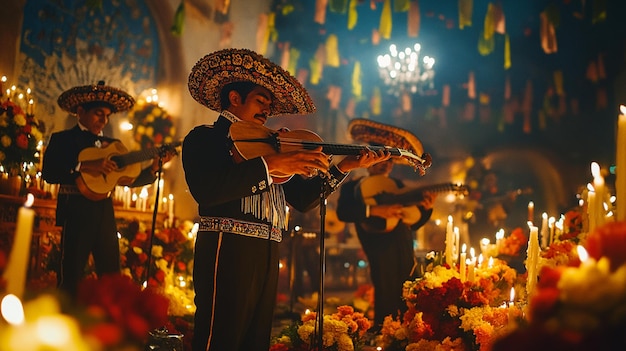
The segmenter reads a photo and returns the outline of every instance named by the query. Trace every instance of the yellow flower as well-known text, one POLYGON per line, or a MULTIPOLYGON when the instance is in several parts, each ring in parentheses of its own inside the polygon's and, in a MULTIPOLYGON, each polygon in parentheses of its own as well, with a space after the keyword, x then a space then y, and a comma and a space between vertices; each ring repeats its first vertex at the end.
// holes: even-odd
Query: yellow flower
POLYGON ((21 126, 25 126, 26 124, 26 120, 25 115, 21 114, 16 114, 14 117, 14 121, 16 125, 21 126))
POLYGON ((146 121, 146 122, 150 123, 154 121, 155 117, 155 115, 151 113, 147 115, 145 119, 146 121))
POLYGON ((9 147, 12 143, 12 138, 7 135, 5 135, 0 138, 0 145, 1 143, 3 147, 9 147))

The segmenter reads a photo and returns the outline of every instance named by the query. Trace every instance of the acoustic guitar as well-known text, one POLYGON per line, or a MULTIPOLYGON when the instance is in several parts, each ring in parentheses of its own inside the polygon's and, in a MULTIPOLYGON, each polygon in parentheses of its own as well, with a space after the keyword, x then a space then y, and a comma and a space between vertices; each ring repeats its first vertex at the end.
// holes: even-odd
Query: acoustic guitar
POLYGON ((402 218, 389 218, 385 219, 385 227, 383 228, 379 225, 373 224, 377 221, 367 221, 361 224, 367 229, 374 232, 389 232, 394 229, 400 220, 410 226, 418 222, 421 217, 421 212, 417 206, 423 198, 423 192, 442 193, 454 193, 458 196, 465 196, 469 193, 466 186, 461 184, 443 183, 417 187, 400 188, 394 180, 384 175, 376 175, 364 178, 358 183, 355 190, 357 197, 361 197, 364 201, 366 205, 371 205, 400 204, 404 206, 402 209, 402 218))
POLYGON ((115 141, 102 148, 92 147, 82 150, 79 154, 78 161, 82 162, 106 158, 115 162, 118 166, 118 170, 105 174, 94 174, 85 172, 81 172, 79 177, 76 180, 76 184, 82 195, 91 200, 98 201, 107 198, 116 185, 129 185, 138 177, 142 170, 140 162, 148 160, 168 152, 172 152, 176 154, 176 147, 181 146, 180 142, 162 145, 163 146, 143 150, 128 152, 127 148, 119 141, 115 141))

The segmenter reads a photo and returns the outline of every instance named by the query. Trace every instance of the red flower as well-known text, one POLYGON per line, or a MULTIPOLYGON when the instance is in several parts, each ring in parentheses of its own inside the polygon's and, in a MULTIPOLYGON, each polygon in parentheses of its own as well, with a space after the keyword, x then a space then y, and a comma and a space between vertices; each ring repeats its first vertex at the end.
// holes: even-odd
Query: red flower
POLYGON ((607 257, 611 264, 611 269, 615 270, 623 264, 626 263, 626 255, 623 254, 626 250, 626 222, 609 222, 604 225, 595 229, 592 233, 589 234, 584 245, 590 256, 597 260, 598 260, 602 257, 607 257))
POLYGON ((26 150, 24 149, 28 149, 28 136, 25 134, 21 133, 17 135, 16 140, 16 145, 20 148, 26 150))
POLYGON ((98 279, 85 279, 79 287, 78 296, 78 303, 94 311, 98 310, 112 322, 119 326, 135 339, 142 341, 147 338, 149 330, 165 325, 167 321, 167 312, 170 300, 148 288, 144 290, 128 277, 117 274, 104 275, 98 279))

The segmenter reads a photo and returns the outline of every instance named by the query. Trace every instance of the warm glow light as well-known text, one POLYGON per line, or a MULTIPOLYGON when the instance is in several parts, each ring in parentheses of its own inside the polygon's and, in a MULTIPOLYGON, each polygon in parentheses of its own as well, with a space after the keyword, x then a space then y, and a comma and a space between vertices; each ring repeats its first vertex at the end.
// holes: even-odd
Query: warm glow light
POLYGON ((36 323, 36 334, 39 340, 46 345, 59 347, 68 344, 71 338, 71 333, 69 327, 71 317, 67 316, 58 315, 54 316, 44 316, 39 318, 36 323))
POLYGON ((580 261, 584 263, 585 262, 589 259, 589 255, 587 251, 582 245, 578 245, 577 247, 577 251, 580 261))
MULTIPOLYGON (((620 110, 621 114, 626 114, 626 106, 622 105, 620 105, 620 110)), ((4 76, 3 78, 5 78, 4 76)))
POLYGON ((29 193, 28 192, 27 199, 24 204, 25 207, 29 207, 30 208, 34 203, 34 199, 35 199, 33 194, 29 193))
POLYGON ((467 249, 465 242, 462 246, 462 253, 465 253, 466 251, 466 247, 467 249))
POLYGON ((133 124, 127 121, 121 121, 119 127, 121 131, 129 131, 133 129, 134 128, 133 124))
POLYGON ((514 302, 515 298, 515 290, 513 286, 510 291, 510 302, 514 302))
POLYGON ((591 173, 593 177, 597 177, 600 176, 600 167, 598 163, 596 162, 592 162, 591 165, 591 173))
POLYGON ((435 59, 429 56, 425 56, 420 60, 421 45, 417 43, 412 46, 399 51, 395 44, 389 45, 389 53, 377 56, 377 61, 379 69, 379 73, 385 85, 389 86, 389 92, 398 95, 403 92, 412 93, 421 93, 426 90, 430 90, 434 88, 434 72, 433 67, 435 63, 435 59))
POLYGON ((7 294, 2 300, 0 304, 1 313, 3 317, 9 324, 14 325, 20 325, 25 321, 24 312, 20 299, 17 296, 12 294, 7 294))

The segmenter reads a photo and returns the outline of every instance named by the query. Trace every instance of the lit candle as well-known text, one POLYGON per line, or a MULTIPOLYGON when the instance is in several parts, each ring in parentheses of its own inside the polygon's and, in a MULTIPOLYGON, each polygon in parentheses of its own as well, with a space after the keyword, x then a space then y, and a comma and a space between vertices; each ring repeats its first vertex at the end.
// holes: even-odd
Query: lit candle
POLYGON ((6 83, 7 79, 7 77, 6 76, 2 76, 0 79, 0 98, 3 94, 3 84, 6 83))
POLYGON ((460 262, 460 270, 461 282, 465 282, 467 278, 466 276, 467 264, 466 260, 467 260, 466 248, 466 244, 462 244, 462 251, 460 255, 460 259, 459 264, 460 262))
POLYGON ((548 245, 548 216, 546 212, 542 213, 541 236, 541 248, 545 249, 548 245))
POLYGON ((169 194, 168 199, 168 214, 169 222, 170 226, 173 226, 174 220, 174 198, 173 194, 169 194))
POLYGON ((588 217, 587 224, 587 232, 592 232, 596 228, 597 224, 597 207, 596 205, 598 200, 597 199, 596 194, 592 186, 588 184, 589 191, 587 193, 587 219, 588 217))
POLYGON ((446 230, 445 254, 446 258, 446 263, 450 266, 454 265, 453 264, 453 257, 452 259, 453 251, 453 234, 454 236, 453 227, 453 220, 452 215, 448 216, 448 220, 446 230))
POLYGON ((15 295, 20 298, 22 298, 25 287, 28 268, 28 264, 30 253, 30 247, 34 221, 35 215, 35 211, 30 208, 34 202, 34 196, 29 193, 25 204, 18 210, 16 227, 14 239, 8 263, 3 276, 6 281, 6 292, 15 295))
POLYGON ((601 174, 601 170, 599 164, 595 162, 592 162, 591 167, 592 176, 594 177, 593 184, 596 194, 596 226, 600 226, 604 224, 606 220, 606 211, 604 207, 604 203, 606 199, 607 195, 605 183, 604 178, 601 174))
POLYGON ((475 267, 476 259, 474 258, 470 259, 467 259, 467 263, 466 261, 467 267, 467 280, 472 283, 474 282, 475 278, 475 267))
POLYGON ((505 234, 504 229, 500 229, 496 234, 496 255, 499 255, 500 251, 502 247, 504 236, 505 234))
POLYGON ((616 177, 615 184, 617 199, 616 216, 617 221, 622 221, 626 220, 626 194, 626 119, 626 106, 622 105, 620 107, 620 115, 618 116, 617 131, 616 163, 616 177), (621 167, 623 171, 619 171, 621 167))
POLYGON ((459 256, 460 252, 460 232, 458 227, 454 227, 453 232, 454 230, 454 238, 453 257, 455 262, 458 261, 459 256))
POLYGON ((508 309, 508 322, 511 323, 514 321, 514 313, 513 313, 515 297, 515 290, 513 286, 510 291, 510 297, 508 309))
POLYGON ((526 287, 528 296, 531 296, 537 281, 537 265, 539 253, 538 228, 529 224, 530 230, 529 240, 528 244, 526 264, 527 272, 527 282, 526 287))
POLYGON ((556 221, 555 217, 551 217, 548 219, 549 233, 549 241, 548 245, 551 245, 554 241, 555 229, 555 225, 556 221))
POLYGON ((482 240, 481 238, 480 245, 481 253, 484 258, 488 258, 490 256, 489 254, 489 250, 490 240, 487 238, 483 238, 482 240))
POLYGON ((528 204, 528 221, 533 222, 534 218, 534 202, 532 201, 531 200, 528 204))

